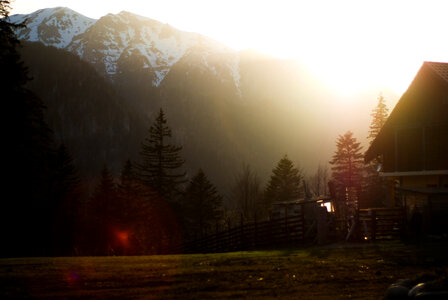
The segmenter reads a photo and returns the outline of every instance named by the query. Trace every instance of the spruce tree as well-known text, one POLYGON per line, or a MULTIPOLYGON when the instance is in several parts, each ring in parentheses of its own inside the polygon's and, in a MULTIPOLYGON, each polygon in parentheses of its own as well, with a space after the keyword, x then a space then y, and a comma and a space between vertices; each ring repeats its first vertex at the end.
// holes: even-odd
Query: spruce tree
POLYGON ((279 202, 295 200, 303 196, 301 183, 302 183, 303 176, 300 170, 294 166, 293 162, 285 154, 280 160, 277 165, 272 171, 272 175, 268 184, 265 191, 265 196, 268 202, 279 202))
POLYGON ((334 183, 338 199, 341 203, 344 202, 350 206, 350 209, 356 209, 358 204, 358 199, 361 192, 362 186, 364 163, 363 159, 362 148, 359 143, 350 131, 347 131, 344 135, 340 135, 337 140, 337 148, 330 162, 332 166, 332 179, 334 183))
POLYGON ((2 93, 7 93, 6 96, 17 96, 24 92, 24 86, 29 79, 30 79, 27 73, 27 69, 21 59, 20 55, 17 50, 20 46, 20 42, 16 37, 12 29, 18 26, 8 22, 10 5, 10 1, 0 0, 0 64, 2 72, 0 72, 0 83, 2 93))
POLYGON ((215 224, 221 220, 222 212, 222 198, 218 193, 215 187, 207 178, 202 169, 200 169, 187 186, 184 198, 184 211, 186 224, 189 232, 190 237, 196 234, 203 237, 215 224))
MULTIPOLYGON (((366 181, 364 195, 365 200, 363 204, 366 207, 380 207, 384 205, 385 198, 387 197, 387 183, 386 179, 380 176, 379 172, 381 168, 382 161, 382 157, 377 157, 366 165, 366 181)), ((385 104, 384 97, 380 94, 378 98, 378 103, 371 113, 372 118, 368 138, 371 144, 378 135, 385 123, 388 117, 388 109, 385 104)))
POLYGON ((371 113, 372 119, 370 126, 370 128, 368 138, 370 141, 370 145, 379 133, 381 129, 384 125, 388 117, 388 113, 389 111, 385 103, 384 97, 380 94, 379 93, 378 99, 378 103, 371 113))
POLYGON ((8 22, 9 7, 10 1, 0 1, 0 86, 3 108, 7 113, 3 119, 6 130, 4 142, 8 145, 5 156, 4 173, 7 174, 4 193, 12 196, 3 198, 0 218, 5 247, 1 247, 0 254, 5 256, 38 255, 50 255, 50 248, 53 205, 54 195, 52 195, 53 162, 55 153, 51 131, 44 120, 44 106, 40 98, 27 89, 25 85, 30 79, 18 51, 20 44, 13 32, 14 25, 8 22))
POLYGON ((185 183, 185 172, 179 171, 184 163, 180 153, 183 147, 170 144, 169 140, 172 136, 171 129, 168 127, 166 118, 162 109, 160 109, 159 114, 149 130, 149 136, 145 138, 142 144, 140 153, 141 157, 141 161, 137 165, 138 176, 142 183, 156 193, 158 197, 166 201, 172 201, 179 192, 179 188, 181 184, 185 183))

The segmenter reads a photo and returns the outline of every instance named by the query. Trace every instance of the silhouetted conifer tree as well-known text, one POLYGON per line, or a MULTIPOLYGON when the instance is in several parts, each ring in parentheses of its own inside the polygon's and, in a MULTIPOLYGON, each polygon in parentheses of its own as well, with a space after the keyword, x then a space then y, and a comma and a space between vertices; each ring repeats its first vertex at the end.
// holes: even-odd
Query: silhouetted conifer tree
POLYGON ((300 170, 294 166, 293 162, 285 154, 280 160, 277 165, 274 169, 265 191, 265 196, 267 201, 271 203, 276 202, 295 200, 303 196, 302 185, 301 187, 303 176, 300 170))
POLYGON ((207 178, 204 172, 200 169, 187 186, 184 198, 184 209, 185 219, 190 237, 199 236, 203 236, 213 228, 217 223, 221 221, 222 213, 222 198, 218 193, 215 187, 207 178))
POLYGON ((7 92, 6 96, 19 96, 25 91, 23 86, 29 79, 26 68, 21 60, 20 54, 18 53, 17 48, 20 47, 20 41, 14 36, 13 28, 17 26, 8 22, 9 10, 10 9, 9 5, 10 1, 0 0, 0 7, 0 65, 2 68, 2 72, 0 72, 0 84, 2 87, 1 91, 3 93, 7 92))
POLYGON ((352 132, 348 131, 344 135, 340 135, 337 140, 337 148, 330 163, 332 165, 332 178, 339 203, 344 207, 344 214, 353 214, 355 209, 357 209, 358 202, 362 189, 362 185, 364 166, 363 156, 361 152, 362 147, 360 145, 357 141, 352 132))
POLYGON ((370 141, 370 145, 373 141, 378 135, 381 129, 384 125, 388 117, 388 113, 389 111, 385 103, 384 97, 383 97, 381 93, 378 97, 378 103, 371 113, 372 119, 370 126, 370 128, 368 138, 370 141))
MULTIPOLYGON (((377 157, 366 165, 366 178, 363 196, 365 200, 362 206, 369 207, 381 207, 383 206, 387 196, 387 180, 379 175, 379 172, 381 168, 382 161, 382 157, 377 157)), ((371 113, 372 118, 368 138, 371 144, 378 135, 385 123, 388 117, 388 109, 384 101, 384 97, 380 94, 378 97, 378 103, 371 113)))
POLYGON ((4 194, 11 196, 3 198, 0 218, 2 223, 0 224, 4 241, 0 251, 4 255, 10 256, 33 255, 46 255, 50 254, 52 215, 55 197, 52 193, 52 182, 54 170, 54 153, 52 135, 51 131, 44 120, 44 107, 41 100, 24 86, 29 79, 26 69, 17 50, 20 45, 11 28, 16 26, 8 23, 9 1, 0 1, 0 36, 0 90, 2 94, 3 109, 6 113, 3 119, 4 128, 8 128, 4 140, 8 144, 5 163, 3 166, 6 177, 4 194))
POLYGON ((186 181, 185 177, 186 173, 180 170, 185 162, 180 155, 182 147, 170 144, 169 140, 172 136, 171 129, 168 127, 164 112, 161 108, 159 113, 149 130, 149 135, 142 143, 142 148, 140 154, 141 158, 140 162, 136 164, 138 178, 142 184, 146 187, 147 199, 151 202, 152 216, 151 226, 159 235, 158 242, 154 247, 154 251, 161 253, 171 252, 173 247, 176 247, 179 242, 180 234, 177 220, 181 217, 180 205, 178 201, 181 191, 181 187, 186 181))
POLYGON ((172 201, 179 191, 179 186, 185 182, 185 172, 179 171, 185 162, 180 155, 182 147, 170 144, 168 140, 172 137, 171 129, 168 127, 164 112, 160 109, 159 114, 149 130, 149 135, 142 144, 141 157, 141 161, 137 165, 138 175, 142 183, 158 194, 158 196, 167 201, 172 201))

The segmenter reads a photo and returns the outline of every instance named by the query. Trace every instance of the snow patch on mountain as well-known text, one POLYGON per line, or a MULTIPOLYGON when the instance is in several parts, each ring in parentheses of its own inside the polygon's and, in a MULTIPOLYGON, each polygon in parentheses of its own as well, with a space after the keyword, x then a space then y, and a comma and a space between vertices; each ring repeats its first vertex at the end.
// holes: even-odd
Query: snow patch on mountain
POLYGON ((238 95, 241 99, 242 96, 242 93, 240 87, 240 71, 239 67, 240 63, 240 59, 239 55, 235 55, 233 59, 227 65, 231 72, 232 76, 234 80, 235 86, 237 90, 238 95))
POLYGON ((57 8, 42 9, 28 15, 16 15, 10 16, 10 22, 17 24, 24 23, 26 27, 17 29, 16 33, 19 39, 36 42, 41 42, 48 46, 53 46, 59 48, 65 48, 72 40, 74 36, 81 34, 87 30, 90 26, 94 24, 96 20, 84 16, 70 9, 62 7, 55 7, 57 8))
POLYGON ((216 77, 218 74, 216 68, 214 65, 209 64, 209 60, 208 58, 210 55, 210 53, 205 52, 201 57, 201 61, 209 71, 211 71, 216 77))

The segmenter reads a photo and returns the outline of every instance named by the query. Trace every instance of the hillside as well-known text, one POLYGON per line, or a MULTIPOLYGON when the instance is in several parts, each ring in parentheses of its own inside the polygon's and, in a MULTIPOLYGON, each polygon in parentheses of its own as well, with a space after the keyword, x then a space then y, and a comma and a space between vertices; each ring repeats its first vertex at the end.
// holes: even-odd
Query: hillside
POLYGON ((127 158, 135 158, 139 148, 139 142, 147 124, 139 114, 128 107, 127 103, 116 93, 110 83, 96 73, 92 66, 71 53, 51 47, 46 47, 39 43, 23 43, 22 57, 29 68, 29 74, 32 79, 27 86, 45 101, 44 103, 47 107, 46 112, 47 122, 52 129, 57 143, 64 143, 71 151, 81 175, 88 177, 97 176, 103 164, 107 163, 115 172, 119 171, 127 158))

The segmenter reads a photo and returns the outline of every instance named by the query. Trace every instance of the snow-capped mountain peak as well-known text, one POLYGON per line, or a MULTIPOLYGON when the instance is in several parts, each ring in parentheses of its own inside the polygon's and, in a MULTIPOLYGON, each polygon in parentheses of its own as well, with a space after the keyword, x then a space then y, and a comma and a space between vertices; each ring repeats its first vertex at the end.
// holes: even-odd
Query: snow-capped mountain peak
MULTIPOLYGON (((207 61, 208 53, 222 54, 234 56, 238 55, 234 50, 212 39, 196 33, 182 31, 161 22, 125 11, 115 14, 109 14, 97 20, 88 18, 68 8, 58 7, 40 10, 28 15, 14 15, 10 17, 11 22, 20 23, 25 21, 26 28, 17 29, 17 35, 19 39, 30 41, 39 41, 46 45, 64 49, 76 54, 93 65, 100 74, 113 80, 126 69, 145 69, 152 74, 152 85, 157 86, 161 83, 172 67, 176 63, 190 51, 200 51, 204 56, 204 65, 213 72, 213 69, 207 61)), ((235 79, 235 86, 239 85, 239 80, 237 61, 233 60, 227 67, 235 79)))
POLYGON ((24 28, 19 28, 17 31, 18 38, 29 41, 38 41, 48 46, 53 46, 59 48, 64 48, 72 41, 73 37, 82 33, 90 27, 96 20, 84 16, 68 8, 62 7, 52 8, 42 9, 28 15, 16 15, 10 16, 10 22, 18 24, 19 23, 23 23, 27 26, 24 28))

